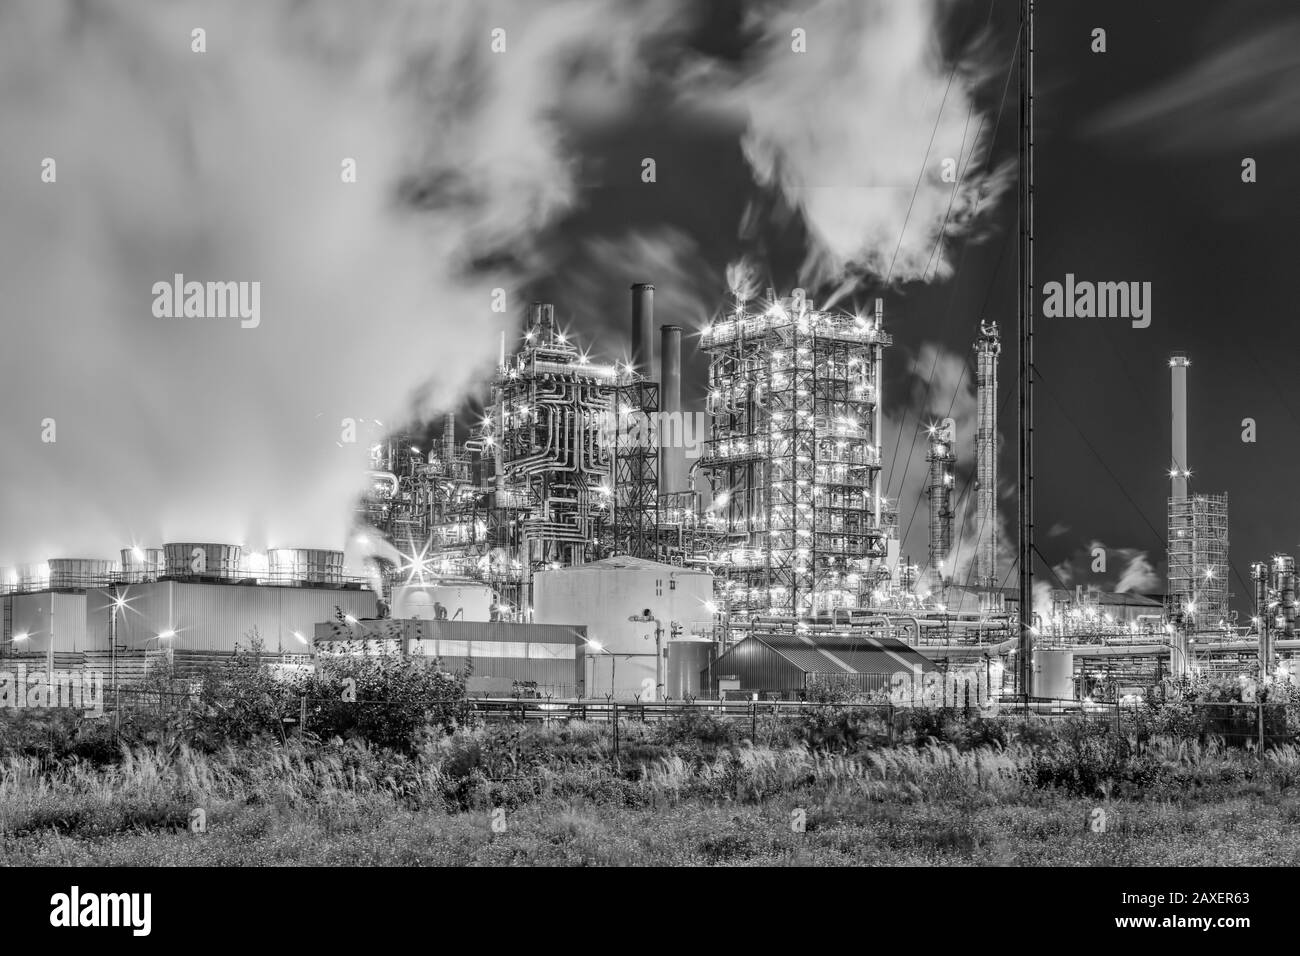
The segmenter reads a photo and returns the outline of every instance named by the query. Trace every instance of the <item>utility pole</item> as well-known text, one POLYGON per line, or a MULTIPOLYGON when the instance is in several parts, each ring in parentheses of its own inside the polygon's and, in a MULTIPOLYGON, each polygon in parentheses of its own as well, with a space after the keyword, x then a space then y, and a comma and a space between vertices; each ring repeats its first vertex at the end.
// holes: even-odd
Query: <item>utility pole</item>
POLYGON ((1021 102, 1021 125, 1019 143, 1019 280, 1020 284, 1018 414, 1019 435, 1018 476, 1018 590, 1020 626, 1018 652, 1019 688, 1027 704, 1033 693, 1033 581, 1032 570, 1033 548, 1033 324, 1034 312, 1033 239, 1033 150, 1034 0, 1021 0, 1020 12, 1019 63, 1021 102))

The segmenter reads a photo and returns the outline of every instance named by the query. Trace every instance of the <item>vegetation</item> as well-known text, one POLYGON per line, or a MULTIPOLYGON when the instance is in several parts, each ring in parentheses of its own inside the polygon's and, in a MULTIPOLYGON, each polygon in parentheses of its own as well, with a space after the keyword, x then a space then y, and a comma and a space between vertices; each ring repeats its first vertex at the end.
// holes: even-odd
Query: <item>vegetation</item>
POLYGON ((196 707, 132 714, 118 727, 55 711, 0 717, 0 864, 199 864, 220 865, 663 864, 1286 864, 1300 862, 1300 755, 1279 702, 1267 751, 1228 745, 1211 722, 1259 712, 1238 697, 1207 709, 1186 701, 1125 709, 1119 717, 1046 719, 810 702, 794 713, 731 722, 700 712, 657 723, 621 723, 617 743, 608 722, 472 725, 459 677, 400 659, 368 658, 326 664, 312 677, 276 677, 259 664, 255 648, 203 683, 196 707))

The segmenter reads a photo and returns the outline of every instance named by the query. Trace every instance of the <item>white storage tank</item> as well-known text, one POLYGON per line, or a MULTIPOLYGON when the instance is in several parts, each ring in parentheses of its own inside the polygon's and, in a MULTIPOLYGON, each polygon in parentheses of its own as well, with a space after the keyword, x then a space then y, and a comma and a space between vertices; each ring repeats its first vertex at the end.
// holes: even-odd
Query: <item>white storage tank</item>
POLYGON ((342 582, 344 575, 344 552, 335 550, 314 549, 275 548, 268 551, 268 576, 271 583, 282 584, 324 584, 335 585, 342 582))
POLYGON ((1035 650, 1034 655, 1034 697, 1067 700, 1075 700, 1074 669, 1074 652, 1069 650, 1035 650))
POLYGON ((165 568, 167 576, 180 578, 195 577, 238 579, 244 576, 242 568, 242 548, 238 545, 206 543, 174 542, 164 544, 165 568))
POLYGON ((79 558, 55 558, 49 560, 49 586, 53 589, 81 588, 102 586, 110 581, 115 573, 114 562, 110 560, 79 558))
MULTIPOLYGON (((660 695, 656 692, 656 630, 663 650, 676 635, 689 635, 701 625, 712 625, 713 577, 712 573, 632 557, 620 556, 559 570, 537 572, 534 576, 534 621, 543 624, 562 624, 587 627, 587 693, 604 697, 609 692, 618 700, 654 700, 660 695), (648 613, 653 620, 640 620, 648 613)), ((660 679, 667 683, 663 670, 660 679)))
POLYGON ((487 622, 491 620, 491 610, 496 600, 492 588, 478 584, 436 583, 395 585, 392 589, 391 617, 395 619, 452 620, 487 622))
POLYGON ((665 698, 673 700, 702 697, 709 689, 703 672, 713 664, 716 656, 716 645, 714 641, 704 638, 684 638, 669 641, 667 645, 667 678, 665 684, 665 698))
POLYGON ((163 573, 165 566, 163 548, 148 548, 132 547, 121 549, 121 569, 125 582, 136 582, 155 579, 163 573))

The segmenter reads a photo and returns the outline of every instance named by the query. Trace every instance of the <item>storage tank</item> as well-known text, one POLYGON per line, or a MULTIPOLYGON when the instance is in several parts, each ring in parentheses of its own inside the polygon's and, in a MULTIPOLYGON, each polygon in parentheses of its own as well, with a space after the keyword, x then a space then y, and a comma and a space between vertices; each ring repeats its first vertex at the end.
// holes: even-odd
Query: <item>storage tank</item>
POLYGON ((54 589, 97 587, 109 583, 115 572, 114 562, 110 560, 79 558, 55 558, 49 560, 49 586, 54 589))
POLYGON ((1038 650, 1034 652, 1035 697, 1069 700, 1075 699, 1074 674, 1074 652, 1069 650, 1038 650))
POLYGON ((479 584, 438 583, 395 585, 392 590, 391 617, 398 620, 417 618, 430 621, 441 619, 487 622, 491 620, 491 610, 496 600, 492 588, 479 584))
POLYGON ((195 577, 238 579, 244 576, 241 568, 242 548, 238 545, 207 543, 175 542, 164 544, 165 567, 167 576, 176 578, 195 577))
POLYGON ((312 584, 337 585, 342 583, 344 575, 344 552, 335 550, 312 549, 274 548, 268 552, 268 574, 270 582, 281 584, 312 584))
POLYGON ((163 548, 148 548, 132 547, 121 549, 121 569, 124 581, 131 582, 153 580, 162 575, 165 567, 163 548))
POLYGON ((41 590, 49 586, 50 570, 49 563, 44 561, 19 565, 17 569, 16 582, 16 590, 25 592, 41 590))
POLYGON ((683 638, 669 641, 667 645, 667 674, 665 692, 666 699, 678 700, 703 696, 707 687, 704 670, 711 667, 716 657, 716 645, 714 641, 704 638, 683 638))

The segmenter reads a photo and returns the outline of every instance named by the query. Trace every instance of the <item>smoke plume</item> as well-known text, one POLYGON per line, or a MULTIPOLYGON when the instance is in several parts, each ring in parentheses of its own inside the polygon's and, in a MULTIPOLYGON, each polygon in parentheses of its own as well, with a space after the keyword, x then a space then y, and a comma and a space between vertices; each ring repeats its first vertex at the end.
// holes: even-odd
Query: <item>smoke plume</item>
POLYGON ((761 36, 758 53, 729 75, 716 77, 723 89, 715 105, 748 118, 743 148, 759 182, 777 188, 803 215, 812 239, 801 279, 809 287, 864 274, 900 282, 946 276, 951 272, 942 240, 970 234, 978 208, 995 200, 1010 181, 1009 168, 985 171, 993 123, 974 108, 972 91, 983 79, 971 68, 952 69, 939 50, 942 4, 934 0, 815 0, 809 3, 751 13, 750 27, 761 36))
POLYGON ((513 290, 528 279, 527 239, 571 204, 575 186, 553 117, 617 98, 638 71, 639 40, 671 25, 671 8, 648 13, 616 0, 481 3, 106 2, 91 4, 31 0, 0 9, 0 178, 0 282, 7 299, 7 341, 0 355, 0 436, 7 464, 0 507, 0 563, 63 555, 112 556, 121 545, 179 540, 243 541, 250 546, 341 546, 371 440, 407 422, 453 407, 492 361, 504 316, 491 308, 498 287, 514 316, 513 290), (152 287, 178 274, 193 282, 260 282, 260 325, 242 329, 238 318, 155 318, 152 287), (54 160, 54 182, 41 181, 46 158, 54 160), (347 160, 355 161, 355 182, 344 182, 347 160))

